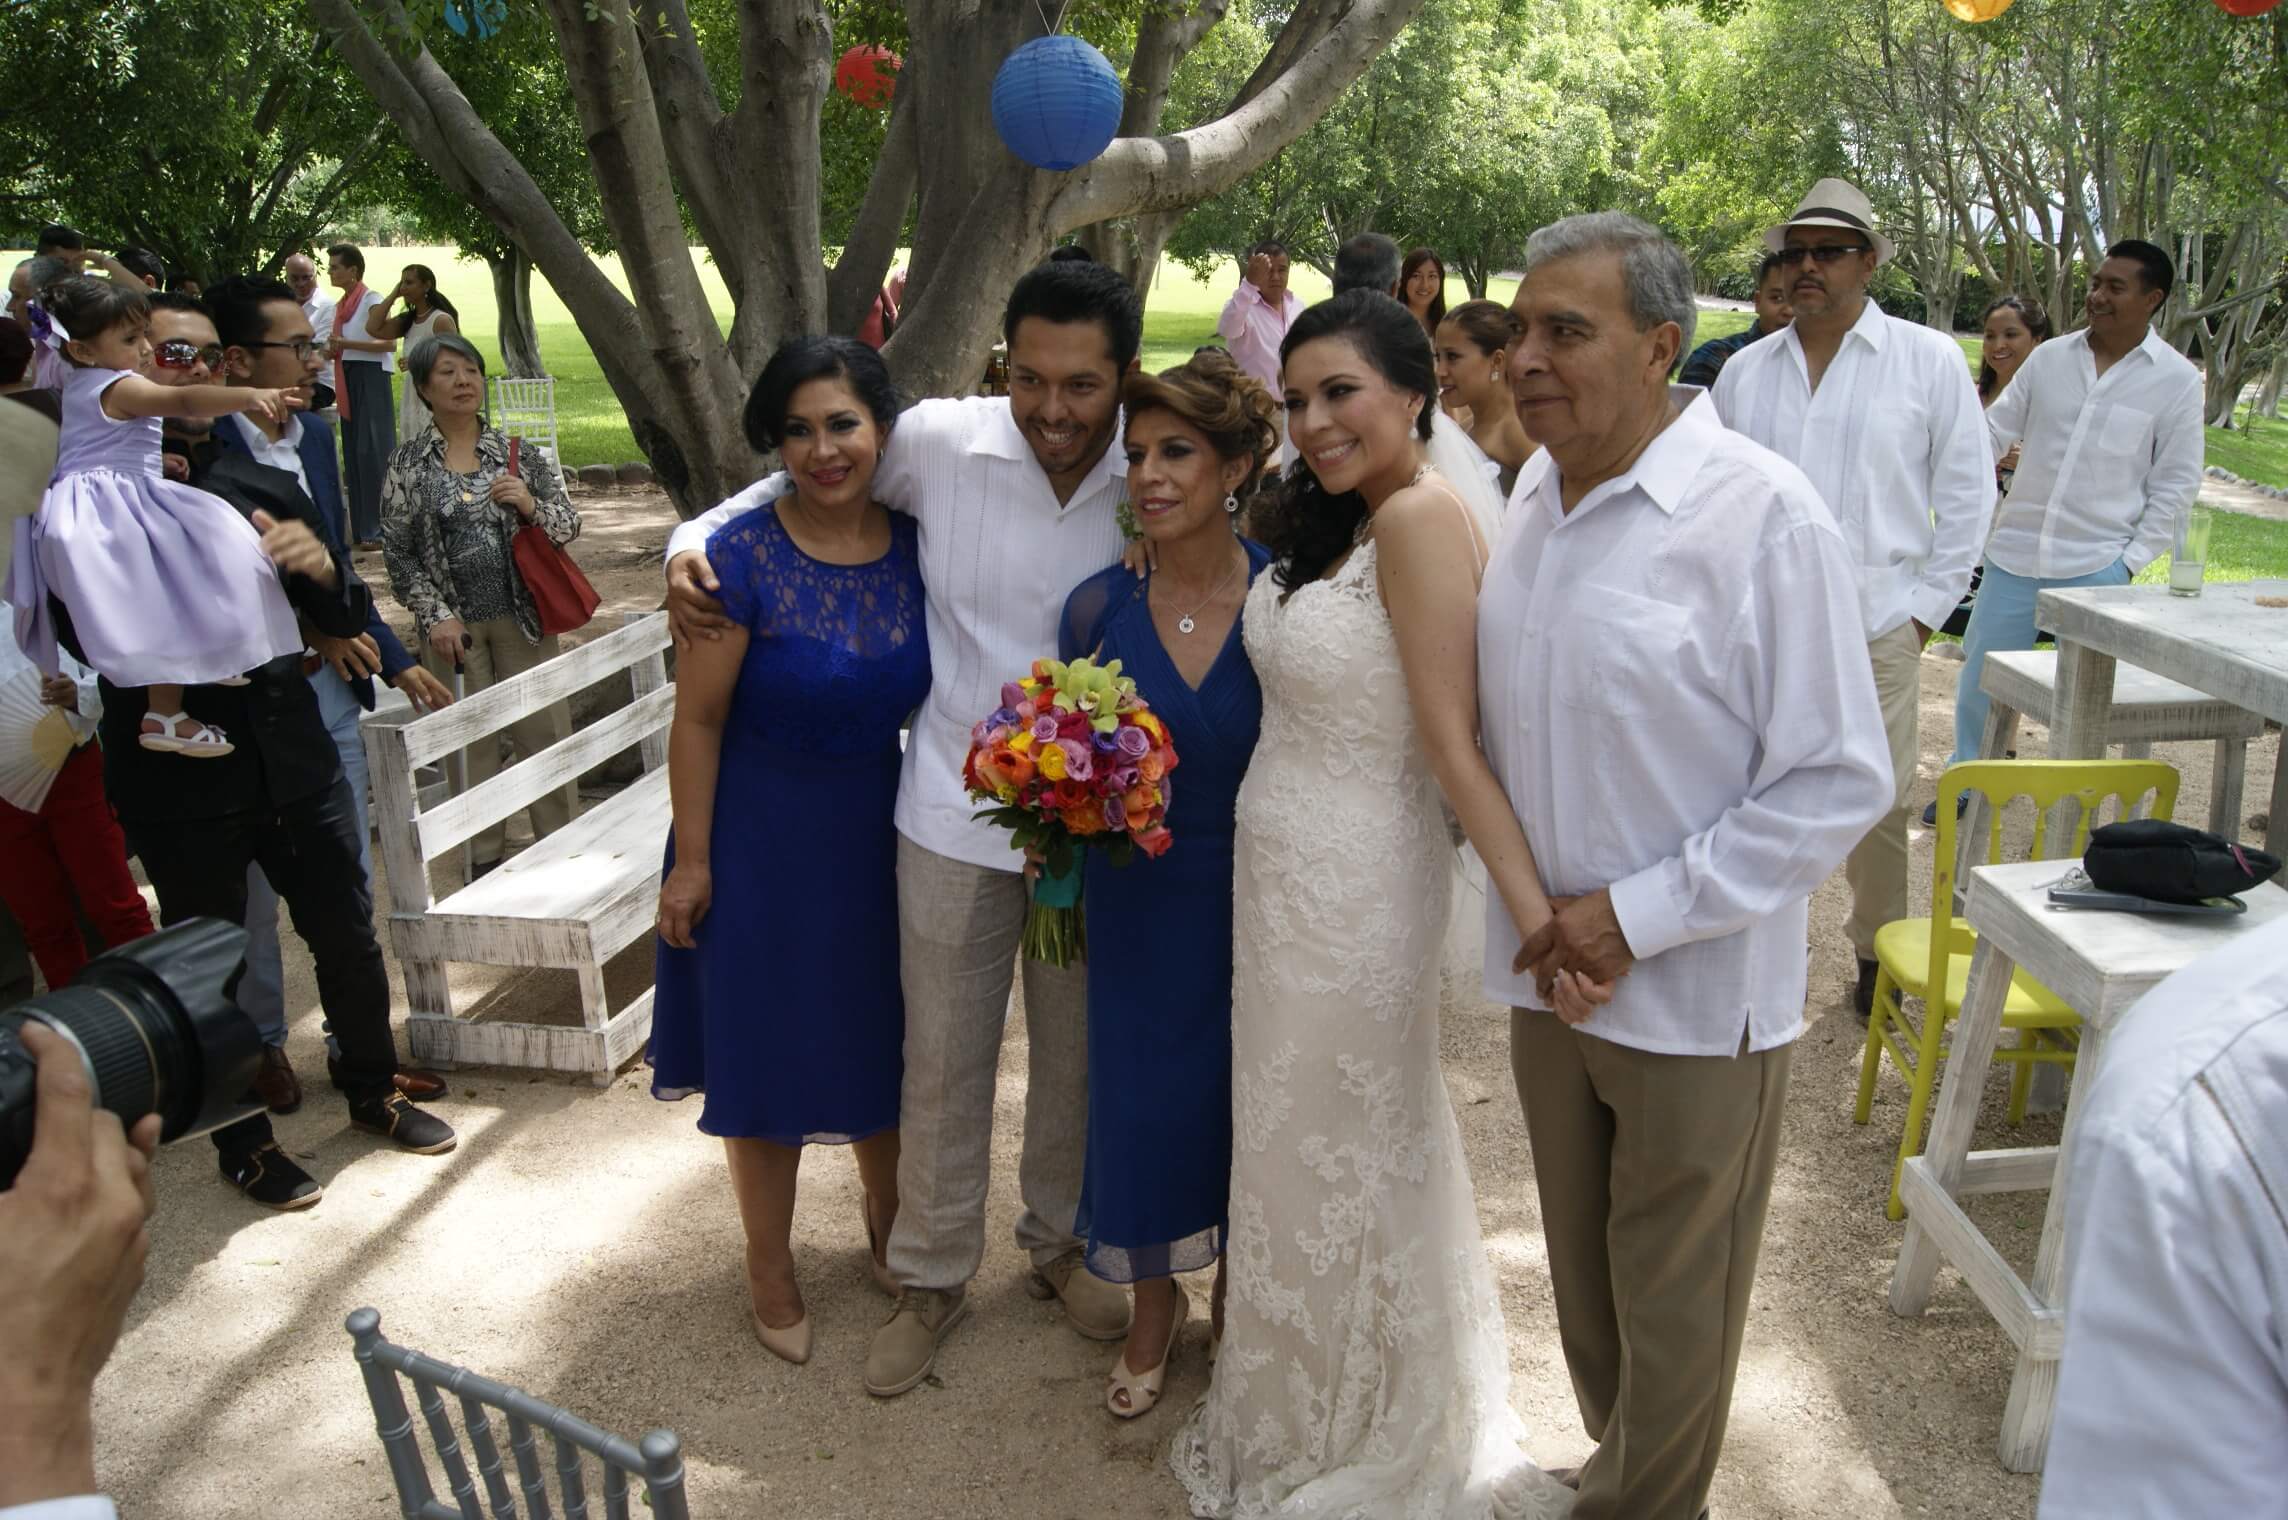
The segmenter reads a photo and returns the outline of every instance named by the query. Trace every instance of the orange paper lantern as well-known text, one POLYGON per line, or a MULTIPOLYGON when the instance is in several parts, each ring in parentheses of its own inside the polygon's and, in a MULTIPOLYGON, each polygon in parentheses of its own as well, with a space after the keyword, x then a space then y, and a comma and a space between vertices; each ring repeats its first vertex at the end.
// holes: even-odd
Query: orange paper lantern
POLYGON ((887 105, 893 97, 897 70, 901 67, 901 59, 888 48, 876 44, 850 47, 839 59, 835 73, 835 85, 838 91, 860 106, 873 109, 887 105))
POLYGON ((2009 8, 2014 0, 1943 0, 1944 8, 1958 20, 1970 23, 1982 23, 1995 19, 2009 8))

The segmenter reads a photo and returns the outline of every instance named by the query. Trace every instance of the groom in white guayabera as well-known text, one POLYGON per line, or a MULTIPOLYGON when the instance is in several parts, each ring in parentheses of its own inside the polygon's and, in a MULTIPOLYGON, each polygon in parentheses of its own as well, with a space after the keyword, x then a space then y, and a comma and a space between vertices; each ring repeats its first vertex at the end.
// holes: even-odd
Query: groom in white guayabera
POLYGON ((1488 996, 1512 1005, 1512 1058, 1531 1142, 1560 1333, 1583 1421, 1598 1445, 1580 1472, 1575 1520, 1691 1520, 1703 1512, 1723 1437, 1777 1151, 1791 1045, 1804 1025, 1808 896, 1893 801, 1891 763, 1865 647, 1852 562, 1834 520, 1797 467, 1721 425, 1704 392, 1665 381, 1696 323, 1692 283, 1684 256, 1654 228, 1616 212, 1560 220, 1531 237, 1510 374, 1526 429, 1544 448, 1524 466, 1482 587, 1477 628, 1482 742, 1522 824, 1558 916, 1526 939, 1488 898, 1488 996), (1569 972, 1616 983, 1609 1004, 1549 1003, 1552 980, 1569 972))
MULTIPOLYGON (((961 776, 972 724, 998 706, 1001 687, 1055 652, 1065 594, 1119 556, 1127 459, 1117 448, 1120 387, 1141 346, 1142 302, 1126 280, 1099 263, 1072 261, 1041 264, 1015 286, 1003 319, 1010 360, 1010 395, 922 400, 898 419, 873 484, 880 503, 917 519, 932 678, 928 697, 913 721, 896 803, 900 973, 906 1017, 896 1217, 888 1241, 887 1267, 901 1289, 897 1309, 875 1337, 863 1377, 868 1392, 902 1394, 929 1376, 940 1342, 967 1311, 967 1285, 981 1264, 997 1064, 1027 905, 1022 864, 1006 833, 976 821, 961 776)), ((1029 1065, 1016 1240, 1031 1258, 1030 1292, 1061 1299, 1073 1329, 1095 1340, 1121 1340, 1131 1324, 1127 1293, 1087 1273, 1075 1228, 1087 1134, 1086 966, 1023 965, 1029 1065)), ((715 528, 788 488, 780 474, 677 530, 667 546, 670 612, 680 636, 727 627, 702 550, 715 528)))

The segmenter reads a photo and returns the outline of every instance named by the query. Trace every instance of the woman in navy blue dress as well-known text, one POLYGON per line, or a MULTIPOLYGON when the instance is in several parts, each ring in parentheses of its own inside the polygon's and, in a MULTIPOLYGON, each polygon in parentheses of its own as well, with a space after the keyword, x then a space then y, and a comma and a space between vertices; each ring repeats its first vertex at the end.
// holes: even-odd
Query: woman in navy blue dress
POLYGON ((1170 731, 1182 763, 1169 792, 1170 851, 1117 869, 1089 852, 1083 899, 1093 956, 1089 960, 1089 1133, 1078 1224, 1090 1272, 1107 1281, 1134 1283, 1134 1321, 1107 1383, 1107 1409, 1125 1420, 1155 1405, 1189 1303, 1173 1275, 1218 1265, 1215 1302, 1220 1308, 1230 1143, 1233 836, 1236 793, 1256 742, 1262 698, 1240 638, 1240 606, 1269 552, 1237 536, 1234 516, 1277 450, 1276 403, 1262 386, 1214 350, 1160 376, 1132 376, 1123 393, 1130 504, 1157 564, 1141 575, 1116 565, 1076 587, 1065 608, 1060 655, 1117 659, 1170 731))
POLYGON ((764 1347, 794 1364, 808 1361, 812 1338, 788 1243, 803 1146, 852 1143, 865 1191, 865 1224, 875 1282, 892 1291, 881 1251, 897 1208, 898 1117, 904 1021, 896 937, 894 812, 901 722, 925 697, 930 676, 914 521, 872 502, 869 490, 898 404, 876 351, 847 338, 801 337, 782 345, 759 377, 744 416, 750 442, 780 452, 792 489, 750 488, 753 506, 714 533, 706 548, 733 631, 681 653, 668 755, 674 818, 660 900, 652 1062, 656 1097, 706 1096, 699 1127, 723 1139, 746 1238, 751 1325, 764 1347))

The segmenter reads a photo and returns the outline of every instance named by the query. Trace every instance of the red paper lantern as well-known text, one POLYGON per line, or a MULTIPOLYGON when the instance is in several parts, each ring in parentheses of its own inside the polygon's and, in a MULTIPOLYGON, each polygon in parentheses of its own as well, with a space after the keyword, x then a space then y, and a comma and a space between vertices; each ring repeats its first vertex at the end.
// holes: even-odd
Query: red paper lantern
POLYGON ((888 105, 891 101, 901 60, 894 52, 880 45, 863 45, 850 48, 839 59, 835 74, 835 85, 838 91, 862 107, 875 109, 888 105))
POLYGON ((2253 17, 2266 14, 2281 4, 2283 0, 2214 0, 2221 10, 2238 17, 2253 17))

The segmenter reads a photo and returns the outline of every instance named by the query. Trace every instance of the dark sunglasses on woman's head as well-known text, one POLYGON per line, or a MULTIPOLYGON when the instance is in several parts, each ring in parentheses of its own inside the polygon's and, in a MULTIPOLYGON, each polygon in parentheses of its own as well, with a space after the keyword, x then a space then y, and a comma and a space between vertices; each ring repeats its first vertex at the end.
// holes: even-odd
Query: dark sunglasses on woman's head
POLYGON ((1866 244, 1843 245, 1837 244, 1825 244, 1808 247, 1794 246, 1784 247, 1776 252, 1776 257, 1780 266, 1786 267, 1810 258, 1823 265, 1830 264, 1846 256, 1871 251, 1866 244))
POLYGON ((211 370, 220 370, 225 352, 219 344, 199 345, 189 340, 173 339, 156 344, 154 351, 155 362, 161 367, 172 369, 189 369, 202 362, 211 370))

